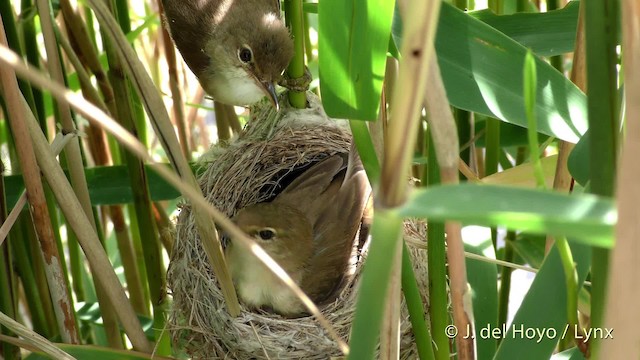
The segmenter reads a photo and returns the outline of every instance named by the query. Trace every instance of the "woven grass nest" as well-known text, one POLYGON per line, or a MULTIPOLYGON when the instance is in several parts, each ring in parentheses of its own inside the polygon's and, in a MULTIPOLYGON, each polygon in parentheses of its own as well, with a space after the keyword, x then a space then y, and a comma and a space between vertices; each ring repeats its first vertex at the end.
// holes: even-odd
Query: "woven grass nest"
MULTIPOLYGON (((221 291, 210 268, 196 229, 189 205, 185 203, 177 220, 175 245, 171 257, 168 279, 173 298, 169 326, 176 346, 193 359, 328 359, 342 355, 336 344, 312 316, 292 319, 261 311, 251 312, 244 307, 240 316, 234 319, 227 312, 221 291)), ((207 164, 198 179, 205 198, 230 217, 243 207, 273 198, 280 190, 287 177, 295 176, 295 171, 337 153, 348 153, 351 137, 347 126, 326 116, 317 97, 309 92, 308 96, 310 108, 303 110, 284 108, 277 113, 268 105, 260 105, 253 109, 251 120, 241 135, 234 139, 226 147, 213 147, 205 156, 207 164)), ((354 257, 348 280, 336 299, 320 309, 344 340, 348 341, 354 312, 363 256, 354 257)), ((415 359, 417 355, 406 309, 403 303, 401 331, 401 359, 415 359)), ((417 246, 410 246, 419 281, 426 281, 426 253, 417 246)), ((424 239, 424 224, 417 222, 405 222, 405 234, 414 237, 416 233, 424 239)), ((427 304, 426 283, 421 283, 423 302, 427 304)))

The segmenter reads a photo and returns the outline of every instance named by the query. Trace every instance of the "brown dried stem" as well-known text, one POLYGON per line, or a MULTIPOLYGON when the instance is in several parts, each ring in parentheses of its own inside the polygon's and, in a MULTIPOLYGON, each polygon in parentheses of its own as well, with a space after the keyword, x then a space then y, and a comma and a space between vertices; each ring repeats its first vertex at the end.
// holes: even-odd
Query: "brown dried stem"
MULTIPOLYGON (((75 344, 79 343, 79 339, 73 307, 63 272, 61 260, 54 236, 40 175, 29 132, 24 120, 30 113, 29 106, 23 107, 21 101, 22 97, 14 71, 11 67, 3 66, 0 71, 3 93, 6 102, 8 113, 8 118, 15 141, 16 150, 20 162, 28 198, 30 205, 29 209, 32 216, 45 266, 45 272, 59 331, 64 342, 75 344)), ((2 20, 0 17, 0 43, 6 45, 7 41, 2 20)))
POLYGON ((640 204, 640 188, 637 183, 640 176, 640 163, 637 158, 640 150, 640 4, 635 0, 626 0, 621 2, 623 44, 623 59, 626 102, 626 136, 621 155, 617 179, 617 198, 618 220, 615 231, 616 241, 612 254, 605 319, 604 325, 609 329, 615 329, 614 338, 602 341, 600 353, 605 355, 594 354, 594 358, 629 359, 640 358, 640 334, 637 330, 637 320, 640 316, 640 308, 636 304, 640 294, 640 279, 637 275, 640 262, 640 244, 638 240, 640 233, 640 223, 638 219, 638 204, 640 204))
MULTIPOLYGON (((192 160, 188 139, 190 138, 189 129, 186 123, 183 100, 183 96, 177 69, 177 62, 175 49, 172 41, 167 29, 164 16, 160 16, 162 25, 159 30, 161 32, 165 55, 168 67, 168 71, 169 83, 173 105, 174 117, 183 154, 188 161, 192 160)), ((163 7, 162 0, 157 0, 159 13, 163 13, 163 7)))
MULTIPOLYGON (((459 143, 456 124, 451 111, 437 61, 435 57, 430 61, 429 74, 430 91, 426 93, 425 101, 429 124, 440 169, 442 184, 457 184, 459 180, 458 172, 459 156, 459 143)), ((471 294, 467 282, 465 258, 460 223, 454 222, 445 222, 445 228, 447 235, 447 255, 454 322, 457 329, 473 329, 473 314, 471 294)), ((472 337, 465 338, 458 336, 456 340, 459 359, 474 359, 475 347, 472 337)))
MULTIPOLYGON (((579 88, 586 93, 585 43, 584 32, 584 16, 583 5, 581 2, 576 33, 576 44, 574 52, 570 80, 579 88)), ((575 145, 560 139, 558 147, 558 157, 553 185, 554 190, 562 192, 569 192, 571 188, 572 177, 568 169, 567 163, 569 156, 575 145)), ((547 235, 545 246, 545 254, 549 252, 554 243, 553 237, 547 235)))

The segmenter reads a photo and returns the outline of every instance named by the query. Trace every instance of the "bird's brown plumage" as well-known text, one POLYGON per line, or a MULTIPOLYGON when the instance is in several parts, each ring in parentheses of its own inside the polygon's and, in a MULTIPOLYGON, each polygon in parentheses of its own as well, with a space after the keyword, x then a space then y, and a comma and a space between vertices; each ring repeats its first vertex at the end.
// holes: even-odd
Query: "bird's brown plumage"
POLYGON ((260 89, 264 90, 265 85, 275 83, 293 56, 293 44, 288 30, 280 17, 279 1, 273 0, 163 0, 166 22, 177 48, 206 91, 218 101, 234 105, 247 105, 260 98, 260 89), (242 47, 248 47, 252 53, 252 61, 245 63, 239 60, 238 53, 242 47), (248 89, 254 81, 256 87, 248 89))
MULTIPOLYGON (((358 230, 363 211, 369 192, 368 182, 357 156, 351 157, 348 162, 342 155, 334 155, 312 166, 297 178, 271 202, 258 204, 242 209, 233 220, 244 230, 256 237, 258 242, 285 270, 311 299, 318 303, 328 300, 343 277, 350 257, 354 238, 358 230), (259 231, 274 228, 276 235, 273 239, 266 241, 259 236, 259 231)), ((256 270, 252 280, 246 273, 257 261, 231 243, 227 250, 228 261, 241 298, 251 306, 269 306, 281 314, 290 316, 299 315, 306 311, 291 292, 261 277, 265 275, 256 270)))

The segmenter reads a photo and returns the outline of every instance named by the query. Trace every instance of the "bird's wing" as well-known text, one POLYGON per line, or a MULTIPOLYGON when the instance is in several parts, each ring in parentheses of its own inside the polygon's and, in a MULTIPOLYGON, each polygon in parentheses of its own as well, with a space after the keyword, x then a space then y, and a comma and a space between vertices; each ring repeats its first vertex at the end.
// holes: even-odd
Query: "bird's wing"
POLYGON ((352 251, 355 236, 360 226, 363 212, 371 190, 365 173, 356 151, 353 147, 350 152, 349 160, 344 179, 336 178, 334 182, 320 197, 324 207, 313 223, 315 253, 309 261, 308 274, 314 274, 307 283, 303 278, 302 287, 314 301, 323 301, 333 293, 345 273, 352 251), (333 191, 335 187, 338 191, 333 191))
POLYGON ((325 192, 330 185, 334 182, 334 178, 345 168, 344 159, 339 155, 334 155, 315 164, 301 174, 286 187, 276 198, 274 202, 284 203, 299 209, 306 213, 310 213, 310 205, 316 202, 317 197, 325 192))
POLYGON ((165 23, 168 30, 178 49, 189 67, 199 78, 209 65, 210 60, 209 56, 205 54, 204 49, 208 40, 210 40, 210 34, 215 25, 213 21, 214 15, 217 12, 222 0, 163 0, 165 23))

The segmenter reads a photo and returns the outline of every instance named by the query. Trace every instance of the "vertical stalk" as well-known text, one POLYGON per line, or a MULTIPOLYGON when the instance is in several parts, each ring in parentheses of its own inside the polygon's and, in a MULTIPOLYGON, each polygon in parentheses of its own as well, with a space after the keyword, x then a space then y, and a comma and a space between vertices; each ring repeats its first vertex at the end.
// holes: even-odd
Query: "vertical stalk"
MULTIPOLYGON (((24 41, 26 56, 27 61, 35 68, 40 68, 40 57, 38 48, 37 37, 34 18, 27 18, 22 21, 22 37, 24 41)), ((32 90, 35 108, 35 112, 34 113, 40 124, 40 126, 43 130, 47 129, 46 118, 46 113, 43 94, 38 88, 33 88, 32 90)), ((23 11, 32 7, 33 3, 32 0, 22 0, 21 7, 23 11)))
MULTIPOLYGON (((20 120, 25 118, 25 110, 22 106, 18 83, 12 68, 4 66, 0 70, 3 92, 9 112, 8 116, 16 143, 17 153, 20 161, 32 215, 40 243, 40 248, 45 261, 47 280, 49 284, 50 295, 53 300, 58 325, 63 341, 76 344, 80 343, 72 304, 64 277, 59 253, 56 245, 42 184, 29 132, 24 121, 20 120)), ((4 25, 0 17, 0 42, 6 44, 6 37, 4 31, 4 25)))
MULTIPOLYGON (((311 62, 313 59, 313 50, 310 35, 310 31, 309 12, 303 12, 304 28, 304 46, 306 58, 307 62, 311 62)), ((303 0, 307 3, 311 3, 311 0, 303 0)))
MULTIPOLYGON (((524 92, 525 112, 527 116, 528 128, 528 138, 531 162, 533 166, 537 187, 542 189, 546 188, 544 177, 539 154, 537 139, 537 126, 535 112, 537 77, 534 55, 529 51, 525 57, 524 76, 524 92)), ((566 237, 562 236, 557 238, 556 245, 558 249, 565 277, 566 293, 566 302, 567 320, 570 327, 576 329, 578 325, 578 279, 571 251, 566 237)), ((583 347, 584 342, 576 344, 587 354, 583 347)), ((583 331, 575 330, 576 335, 583 331)))
POLYGON ((402 52, 405 56, 401 60, 400 71, 397 86, 392 98, 393 107, 390 113, 395 125, 389 128, 380 180, 379 195, 376 206, 376 216, 374 220, 372 233, 374 238, 367 262, 384 265, 377 270, 383 278, 374 278, 376 274, 368 271, 366 265, 361 280, 361 292, 357 301, 357 308, 351 333, 360 335, 352 338, 348 359, 369 359, 374 357, 381 321, 380 315, 383 311, 388 279, 392 269, 388 259, 397 247, 395 241, 402 241, 400 236, 402 223, 394 209, 406 201, 408 186, 406 176, 410 170, 417 136, 428 78, 428 66, 434 56, 433 42, 441 3, 437 0, 414 3, 413 11, 404 13, 405 35, 402 52), (372 295, 374 287, 379 295, 371 299, 367 298, 367 294, 372 295), (366 312, 362 304, 369 304, 373 313, 366 312))
POLYGON ((28 245, 26 239, 30 236, 26 230, 26 224, 32 227, 30 222, 26 222, 26 211, 20 217, 10 233, 14 240, 11 247, 15 261, 17 273, 21 280, 25 294, 27 304, 30 312, 34 330, 44 336, 51 337, 56 334, 55 325, 49 320, 47 315, 51 313, 51 309, 50 298, 47 290, 42 290, 38 285, 35 278, 34 268, 31 264, 32 258, 28 253, 28 245), (22 240, 17 242, 15 239, 22 240))
POLYGON ((594 358, 626 358, 633 359, 640 358, 640 343, 637 328, 637 320, 640 316, 640 308, 636 306, 640 285, 640 279, 637 272, 628 269, 637 269, 640 252, 637 239, 640 232, 640 224, 638 220, 638 205, 640 201, 640 189, 637 184, 640 173, 638 158, 640 151, 640 75, 638 71, 640 67, 640 4, 635 0, 625 0, 621 2, 622 26, 622 49, 626 110, 625 138, 621 153, 617 181, 617 200, 618 220, 615 226, 615 247, 612 251, 611 272, 608 290, 609 296, 607 305, 605 326, 619 332, 615 339, 603 340, 601 352, 592 352, 594 358))
MULTIPOLYGON (((549 60, 552 66, 557 69, 560 73, 564 74, 564 66, 563 61, 564 55, 558 55, 554 56, 551 56, 549 60)), ((549 11, 556 10, 560 8, 559 0, 546 0, 547 7, 547 11, 549 11)))
MULTIPOLYGON (((17 298, 15 295, 15 275, 13 271, 13 266, 10 254, 9 241, 5 243, 0 243, 0 289, 4 289, 0 294, 0 312, 1 312, 12 318, 16 319, 16 310, 15 301, 17 298)), ((7 217, 8 211, 6 204, 5 197, 6 191, 3 174, 5 173, 4 164, 0 158, 0 222, 4 223, 7 217)), ((18 347, 5 343, 3 346, 3 350, 0 354, 6 360, 10 360, 19 359, 18 355, 20 350, 18 347)), ((0 334, 14 336, 14 334, 6 327, 0 326, 0 334)))
MULTIPOLYGON (((498 326, 501 326, 507 323, 508 317, 508 309, 511 285, 511 275, 514 270, 510 267, 503 266, 500 272, 500 276, 501 282, 498 297, 498 326)), ((513 262, 515 255, 513 244, 517 234, 513 231, 508 231, 505 240, 504 257, 502 260, 509 263, 513 262)), ((515 166, 522 164, 524 161, 526 152, 524 147, 517 148, 518 149, 515 161, 515 166)), ((497 339, 498 345, 502 339, 497 339)))
POLYGON ((226 144, 231 138, 231 130, 227 115, 227 107, 220 103, 216 102, 214 104, 215 117, 217 133, 217 137, 221 144, 226 144))
MULTIPOLYGON (((459 145, 456 126, 451 111, 437 60, 433 58, 428 65, 428 76, 430 84, 430 91, 426 92, 424 100, 437 158, 440 171, 441 180, 443 184, 457 184, 459 180, 459 145)), ((461 223, 448 221, 444 223, 447 236, 447 255, 454 325, 459 329, 469 329, 469 333, 475 333, 473 319, 473 311, 471 295, 468 284, 463 242, 461 232, 461 223)), ((456 342, 458 357, 462 360, 475 358, 475 340, 471 337, 457 336, 456 342)))
MULTIPOLYGON (((302 0, 285 0, 284 3, 286 24, 290 29, 294 43, 294 56, 287 69, 287 73, 289 77, 294 79, 303 77, 305 72, 304 53, 304 34, 305 28, 303 22, 302 0)), ((289 101, 292 106, 296 108, 306 108, 306 94, 302 92, 289 91, 289 101)))
MULTIPOLYGON (((17 53, 24 54, 18 36, 17 28, 13 14, 13 9, 10 2, 4 1, 0 3, 0 14, 5 24, 5 30, 9 47, 17 53)), ((19 87, 33 112, 35 109, 35 105, 31 85, 23 80, 19 79, 18 80, 19 87)))
MULTIPOLYGON (((506 324, 508 319, 508 309, 511 285, 511 280, 512 268, 505 266, 503 266, 500 272, 500 285, 498 303, 498 326, 502 326, 506 324)), ((505 239, 504 257, 503 260, 507 262, 513 262, 514 251, 512 242, 515 240, 515 232, 509 231, 505 239)), ((498 337, 497 341, 499 345, 502 339, 498 337)))
MULTIPOLYGON (((457 126, 459 140, 461 144, 467 144, 474 138, 472 123, 473 119, 470 112, 456 108, 454 110, 454 116, 457 126)), ((476 147, 471 143, 467 148, 461 151, 460 156, 461 158, 466 164, 471 165, 472 163, 471 159, 472 149, 476 147)), ((455 0, 454 3, 457 8, 461 10, 466 11, 469 5, 467 0, 455 0)), ((461 174, 459 179, 463 180, 464 176, 461 174)))
MULTIPOLYGON (((613 0, 585 1, 585 30, 587 63, 588 104, 588 113, 590 137, 590 177, 591 193, 608 197, 613 195, 616 170, 616 155, 618 148, 619 118, 617 82, 617 56, 616 52, 618 23, 618 0, 613 0)), ((606 292, 609 267, 609 250, 601 248, 593 248, 591 276, 592 284, 592 299, 591 324, 592 328, 603 327, 603 313, 606 302, 606 292)), ((590 346, 593 353, 598 354, 600 339, 594 338, 590 346)))
MULTIPOLYGON (((95 231, 96 224, 90 200, 85 174, 79 139, 74 139, 65 147, 64 156, 68 162, 71 181, 75 193, 82 207, 84 213, 95 231)), ((45 0, 36 0, 36 5, 40 18, 43 37, 47 54, 47 66, 53 80, 60 84, 64 84, 65 80, 53 24, 52 14, 49 2, 45 0)), ((110 343, 115 345, 121 342, 120 335, 114 311, 110 304, 106 301, 104 290, 99 288, 101 284, 97 283, 97 292, 105 328, 109 335, 110 343)), ((76 130, 70 107, 66 102, 57 102, 59 119, 64 132, 72 132, 76 130)))
MULTIPOLYGON (((501 152, 500 143, 500 121, 494 118, 488 117, 487 116, 485 126, 485 157, 484 176, 489 176, 498 172, 498 166, 501 152)), ((499 15, 504 13, 504 0, 489 0, 489 8, 499 15)), ((497 229, 493 226, 491 229, 491 235, 494 248, 497 254, 497 229)))
MULTIPOLYGON (((165 17, 161 15, 161 24, 162 26, 157 30, 161 32, 163 45, 168 69, 169 82, 172 100, 173 104, 174 118, 178 132, 181 147, 184 155, 188 162, 192 160, 191 152, 189 148, 189 129, 186 123, 183 100, 183 96, 178 75, 175 48, 166 27, 165 21, 165 17)), ((156 0, 160 13, 164 13, 162 2, 161 0, 156 0)))
MULTIPOLYGON (((429 282, 430 318, 435 358, 439 360, 446 360, 450 358, 449 347, 449 339, 446 335, 445 330, 450 323, 450 319, 448 307, 449 300, 448 296, 447 287, 446 253, 445 240, 445 231, 444 224, 440 222, 428 221, 427 232, 427 261, 429 282)), ((428 145, 428 166, 426 179, 422 179, 429 187, 440 183, 440 173, 434 145, 430 137, 427 137, 428 145)))
POLYGON ((424 309, 419 287, 415 276, 410 255, 406 243, 403 242, 402 257, 402 290, 406 300, 412 326, 412 330, 416 339, 416 345, 420 360, 426 360, 437 359, 432 348, 432 338, 426 325, 426 321, 424 318, 424 309))
MULTIPOLYGON (((576 34, 575 47, 570 75, 570 80, 579 88, 586 93, 585 69, 586 65, 585 60, 585 47, 584 24, 584 2, 581 2, 579 12, 576 34)), ((567 163, 570 154, 575 145, 564 141, 559 141, 558 150, 558 157, 553 185, 554 190, 566 192, 570 192, 572 181, 572 177, 568 169, 567 163)), ((545 247, 545 254, 547 254, 553 244, 553 238, 547 235, 545 247)))
MULTIPOLYGON (((89 263, 93 268, 101 270, 92 273, 97 284, 96 290, 104 291, 107 299, 106 304, 113 306, 126 333, 134 347, 141 351, 152 352, 152 347, 143 332, 139 321, 118 280, 96 233, 96 229, 92 226, 88 218, 83 212, 81 204, 73 192, 72 188, 55 158, 53 151, 47 146, 47 142, 44 136, 40 131, 34 118, 27 116, 26 121, 33 139, 34 148, 38 156, 38 164, 47 181, 53 190, 60 208, 64 214, 72 230, 76 233, 89 263)), ((58 94, 63 91, 62 86, 52 83, 46 84, 57 90, 52 94, 58 94)), ((97 108, 85 101, 86 106, 99 113, 104 114, 97 108)), ((39 78, 31 78, 32 82, 37 79, 36 83, 41 86, 46 83, 39 78)), ((23 76, 25 68, 18 63, 17 67, 23 76)), ((58 100, 65 100, 64 96, 58 96, 58 100)), ((83 115, 88 116, 86 111, 83 115)))
MULTIPOLYGON (((125 222, 122 206, 118 205, 113 205, 102 209, 108 212, 113 223, 116 240, 123 265, 131 302, 138 313, 148 315, 148 311, 139 274, 138 273, 128 228, 125 222)), ((109 112, 106 105, 95 90, 85 69, 66 38, 59 35, 59 40, 66 53, 68 58, 75 68, 83 94, 86 98, 105 112, 109 112)), ((73 35, 76 45, 87 58, 96 58, 93 47, 89 42, 87 34, 80 17, 76 15, 68 0, 62 0, 60 4, 67 26, 71 28, 69 33, 73 35)), ((106 135, 102 129, 93 125, 89 127, 90 147, 94 161, 98 165, 107 166, 110 162, 110 156, 106 141, 106 135)), ((70 236, 69 246, 73 272, 77 276, 81 276, 82 272, 78 265, 79 256, 78 245, 75 236, 70 236)), ((98 81, 106 95, 111 99, 110 104, 115 107, 111 86, 107 82, 107 78, 98 81)), ((79 298, 84 298, 81 287, 76 290, 79 298)), ((98 62, 99 71, 95 71, 97 79, 102 73, 102 69, 98 62)), ((83 281, 74 281, 74 288, 81 285, 83 281)))
MULTIPOLYGON (((142 162, 133 153, 121 148, 127 166, 134 198, 133 202, 138 224, 132 231, 138 231, 142 242, 144 261, 153 310, 154 327, 157 331, 156 338, 162 345, 159 350, 159 354, 167 355, 167 338, 161 341, 162 332, 165 326, 165 316, 163 306, 166 300, 166 288, 165 271, 162 262, 159 239, 155 226, 148 187, 147 175, 142 162)), ((134 121, 136 114, 133 108, 133 104, 128 100, 132 98, 130 88, 122 66, 122 61, 116 52, 110 40, 105 37, 105 45, 109 66, 108 75, 117 99, 116 103, 117 119, 120 124, 132 134, 140 134, 134 121)), ((122 11, 118 11, 115 16, 120 15, 122 11)), ((122 27, 123 20, 119 19, 122 27)))

